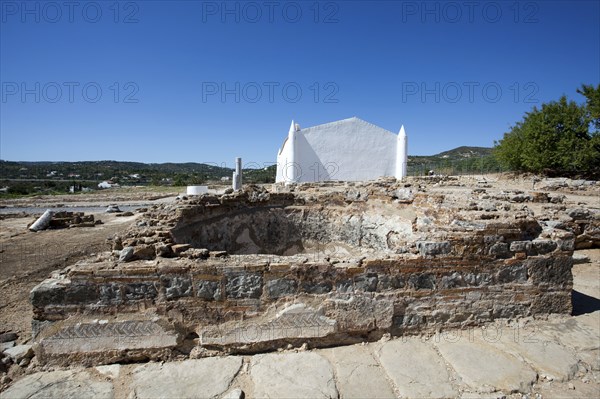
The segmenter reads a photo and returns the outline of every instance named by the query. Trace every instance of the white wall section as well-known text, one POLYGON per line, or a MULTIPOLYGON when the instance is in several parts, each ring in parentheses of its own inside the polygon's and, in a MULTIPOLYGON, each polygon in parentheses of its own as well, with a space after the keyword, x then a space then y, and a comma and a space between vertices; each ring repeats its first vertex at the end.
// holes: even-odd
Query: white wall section
POLYGON ((406 134, 403 126, 398 135, 353 116, 352 118, 302 129, 292 121, 288 135, 278 153, 276 182, 292 183, 334 180, 347 181, 359 181, 372 180, 384 176, 391 176, 401 179, 406 176, 407 146, 406 134))

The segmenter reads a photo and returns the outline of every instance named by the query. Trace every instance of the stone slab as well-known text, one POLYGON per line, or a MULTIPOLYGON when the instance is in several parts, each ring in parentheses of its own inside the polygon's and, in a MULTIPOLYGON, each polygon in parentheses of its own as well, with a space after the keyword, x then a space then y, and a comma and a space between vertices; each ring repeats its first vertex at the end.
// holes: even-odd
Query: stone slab
POLYGON ((27 376, 16 382, 8 389, 0 394, 0 399, 18 399, 22 398, 33 399, 46 399, 50 398, 71 399, 91 398, 100 399, 114 399, 114 388, 111 382, 94 377, 90 373, 83 371, 78 371, 68 370, 66 371, 40 372, 27 376))
POLYGON ((443 360, 430 343, 422 341, 418 338, 400 338, 386 343, 378 350, 377 354, 384 369, 396 386, 402 397, 438 398, 457 397, 459 391, 450 383, 450 375, 443 360))
POLYGON ((589 350, 585 351, 577 351, 576 356, 588 366, 591 370, 600 371, 600 350, 589 350))
POLYGON ((215 397, 227 391, 230 385, 242 366, 242 357, 215 357, 193 360, 187 360, 179 362, 165 363, 148 363, 133 370, 131 387, 136 399, 169 397, 176 398, 205 398, 215 397))
POLYGON ((201 338, 201 345, 224 346, 241 345, 263 343, 286 339, 297 339, 322 338, 336 331, 337 322, 302 304, 294 304, 282 310, 270 320, 256 321, 249 319, 245 322, 239 322, 213 327, 202 328, 199 334, 201 338))
POLYGON ((298 353, 289 353, 256 355, 252 359, 250 365, 250 375, 254 385, 254 393, 251 397, 264 398, 337 398, 338 394, 335 383, 333 367, 325 358, 314 352, 302 352, 298 353))
POLYGON ((479 392, 493 392, 497 390, 508 392, 517 392, 528 393, 537 378, 537 373, 524 362, 502 351, 481 339, 477 338, 478 334, 474 334, 472 338, 461 336, 458 340, 444 339, 434 340, 436 346, 443 357, 469 387, 479 392))
POLYGON ((338 383, 337 386, 341 397, 346 399, 357 398, 395 398, 396 396, 391 385, 388 381, 385 373, 374 358, 368 346, 360 345, 352 345, 323 350, 320 353, 329 358, 334 368, 338 383))
POLYGON ((526 327, 518 330, 514 328, 508 329, 507 333, 501 333, 506 329, 499 328, 495 331, 487 334, 487 342, 501 350, 523 360, 537 370, 540 376, 552 380, 563 381, 567 381, 574 377, 578 370, 578 359, 574 356, 573 351, 553 341, 538 332, 538 327, 526 327))
POLYGON ((63 322, 59 322, 44 331, 43 336, 38 337, 39 346, 36 351, 41 353, 41 357, 57 355, 67 355, 75 353, 88 353, 112 351, 116 350, 121 351, 136 349, 160 349, 173 347, 177 345, 178 333, 164 323, 151 320, 131 320, 114 322, 105 320, 97 320, 93 322, 73 322, 67 319, 63 322))
POLYGON ((561 344, 568 347, 573 348, 579 351, 586 350, 595 350, 600 349, 600 330, 594 327, 593 316, 583 317, 573 317, 558 321, 545 323, 540 332, 548 337, 556 339, 561 344))

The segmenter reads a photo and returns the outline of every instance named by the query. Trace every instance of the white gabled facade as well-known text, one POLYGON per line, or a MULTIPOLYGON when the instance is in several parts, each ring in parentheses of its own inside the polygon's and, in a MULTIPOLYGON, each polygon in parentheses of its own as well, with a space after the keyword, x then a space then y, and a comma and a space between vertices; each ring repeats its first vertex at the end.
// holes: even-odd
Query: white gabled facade
POLYGON ((288 135, 278 153, 276 182, 294 183, 333 180, 346 181, 360 181, 373 180, 383 176, 393 176, 400 180, 406 176, 407 166, 407 138, 403 125, 398 135, 353 116, 351 118, 303 129, 292 120, 288 135))

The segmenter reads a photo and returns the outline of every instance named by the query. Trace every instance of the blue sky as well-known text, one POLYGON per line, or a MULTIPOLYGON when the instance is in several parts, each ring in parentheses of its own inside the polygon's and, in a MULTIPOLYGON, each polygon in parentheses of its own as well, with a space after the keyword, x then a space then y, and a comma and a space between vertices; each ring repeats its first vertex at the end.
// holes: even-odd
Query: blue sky
POLYGON ((236 156, 261 165, 275 162, 277 150, 288 131, 291 118, 304 127, 356 116, 395 132, 404 124, 409 138, 409 154, 419 155, 433 154, 462 145, 490 146, 533 106, 565 95, 581 103, 582 99, 575 91, 583 83, 600 83, 600 10, 599 1, 475 1, 471 2, 401 1, 280 1, 263 2, 181 1, 27 1, 0 1, 0 42, 0 158, 7 160, 123 160, 147 162, 213 162, 231 167, 236 156))

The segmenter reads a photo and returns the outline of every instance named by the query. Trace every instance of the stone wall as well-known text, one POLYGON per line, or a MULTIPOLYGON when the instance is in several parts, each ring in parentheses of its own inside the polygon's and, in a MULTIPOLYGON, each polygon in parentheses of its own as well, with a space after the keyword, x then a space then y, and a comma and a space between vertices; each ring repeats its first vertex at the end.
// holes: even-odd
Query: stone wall
POLYGON ((577 237, 574 226, 588 233, 598 226, 594 215, 576 215, 557 224, 538 220, 527 209, 510 201, 472 204, 467 199, 422 192, 420 187, 404 187, 389 182, 360 186, 311 186, 290 194, 251 190, 234 196, 204 197, 149 211, 128 235, 111 239, 112 251, 54 274, 31 292, 38 357, 44 362, 109 362, 192 354, 201 355, 209 351, 248 353, 295 345, 325 346, 378 339, 384 334, 402 335, 478 325, 500 318, 511 318, 571 312, 572 253, 577 237))

